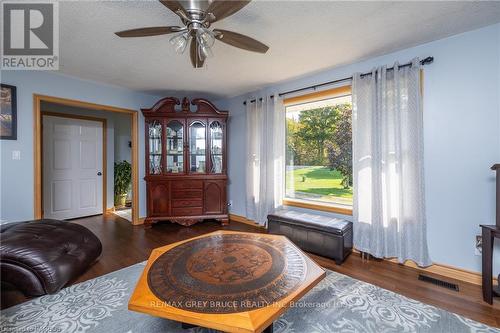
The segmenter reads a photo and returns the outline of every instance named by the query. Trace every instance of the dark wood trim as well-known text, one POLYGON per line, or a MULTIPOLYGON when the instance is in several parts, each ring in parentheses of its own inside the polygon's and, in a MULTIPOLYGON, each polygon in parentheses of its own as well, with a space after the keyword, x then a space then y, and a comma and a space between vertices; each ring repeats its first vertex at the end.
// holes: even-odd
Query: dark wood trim
POLYGON ((175 106, 180 104, 180 102, 177 98, 173 97, 164 97, 166 98, 161 99, 152 106, 154 107, 148 108, 142 108, 141 110, 144 115, 149 115, 153 116, 156 115, 161 115, 161 113, 176 113, 175 106))
MULTIPOLYGON (((144 177, 145 180, 150 181, 158 180, 162 179, 167 180, 173 180, 178 178, 178 175, 169 174, 167 175, 149 175, 144 177)), ((192 173, 194 174, 186 174, 185 176, 187 180, 192 180, 201 179, 201 180, 205 178, 205 174, 196 174, 192 173)), ((219 174, 213 174, 215 175, 211 175, 211 178, 223 180, 228 178, 228 176, 227 175, 219 174)))
POLYGON ((493 277, 492 273, 493 269, 493 250, 494 242, 495 238, 500 238, 500 227, 493 225, 481 225, 482 231, 482 283, 483 299, 486 303, 493 304, 493 297, 496 296, 500 296, 500 295, 495 292, 493 285, 493 277))
POLYGON ((203 113, 216 114, 213 116, 221 115, 226 117, 228 116, 228 112, 219 110, 214 104, 209 101, 205 99, 201 99, 197 98, 199 99, 195 99, 190 103, 193 105, 197 106, 196 114, 197 113, 201 114, 203 113))
POLYGON ((492 170, 496 171, 496 225, 499 229, 500 227, 500 164, 496 164, 491 167, 492 170))

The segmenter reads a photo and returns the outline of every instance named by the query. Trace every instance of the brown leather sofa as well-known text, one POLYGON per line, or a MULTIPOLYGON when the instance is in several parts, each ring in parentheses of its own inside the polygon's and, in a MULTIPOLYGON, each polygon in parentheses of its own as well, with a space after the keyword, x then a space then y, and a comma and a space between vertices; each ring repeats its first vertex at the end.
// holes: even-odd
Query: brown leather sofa
POLYGON ((98 259, 102 251, 102 245, 99 239, 88 229, 78 224, 48 219, 4 224, 0 228, 0 256, 1 282, 21 291, 24 295, 29 297, 55 293, 70 282, 78 277, 85 271, 98 259))

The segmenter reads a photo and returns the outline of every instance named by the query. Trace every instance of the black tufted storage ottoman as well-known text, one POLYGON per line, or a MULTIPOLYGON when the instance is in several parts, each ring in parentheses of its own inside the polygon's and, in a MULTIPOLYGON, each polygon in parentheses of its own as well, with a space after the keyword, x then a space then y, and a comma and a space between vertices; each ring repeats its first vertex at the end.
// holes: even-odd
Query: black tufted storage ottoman
POLYGON ((5 224, 1 226, 0 231, 1 242, 0 247, 0 256, 1 278, 2 284, 6 283, 21 291, 26 296, 37 296, 55 293, 67 284, 78 277, 90 267, 98 258, 102 251, 102 246, 100 241, 89 229, 77 224, 55 220, 45 219, 5 224))
POLYGON ((337 265, 342 264, 346 257, 352 252, 353 240, 352 222, 342 219, 329 217, 318 214, 282 209, 268 215, 268 233, 285 235, 303 250, 334 259, 337 265))

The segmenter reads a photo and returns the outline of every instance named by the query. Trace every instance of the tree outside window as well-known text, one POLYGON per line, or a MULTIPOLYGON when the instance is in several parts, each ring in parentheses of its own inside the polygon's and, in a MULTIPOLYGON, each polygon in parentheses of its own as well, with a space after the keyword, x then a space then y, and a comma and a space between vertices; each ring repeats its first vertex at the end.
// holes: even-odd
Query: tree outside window
POLYGON ((286 198, 314 201, 320 203, 352 206, 352 113, 351 96, 343 96, 324 100, 286 106, 286 128, 287 132, 286 141, 286 198))

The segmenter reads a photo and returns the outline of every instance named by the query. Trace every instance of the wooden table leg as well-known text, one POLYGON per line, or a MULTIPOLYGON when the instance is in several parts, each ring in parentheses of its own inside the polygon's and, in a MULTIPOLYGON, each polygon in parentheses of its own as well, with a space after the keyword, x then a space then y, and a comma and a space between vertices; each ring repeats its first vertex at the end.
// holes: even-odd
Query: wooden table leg
POLYGON ((491 305, 493 302, 493 296, 492 273, 492 264, 493 242, 493 236, 491 230, 486 228, 482 228, 482 280, 483 300, 491 305))
POLYGON ((184 329, 189 329, 199 327, 196 325, 194 325, 186 323, 181 323, 181 327, 184 329))
MULTIPOLYGON (((186 323, 181 323, 183 329, 189 329, 199 327, 199 326, 186 323)), ((272 323, 261 333, 273 333, 273 323, 272 323)))
POLYGON ((273 323, 272 323, 261 333, 273 333, 273 323))

